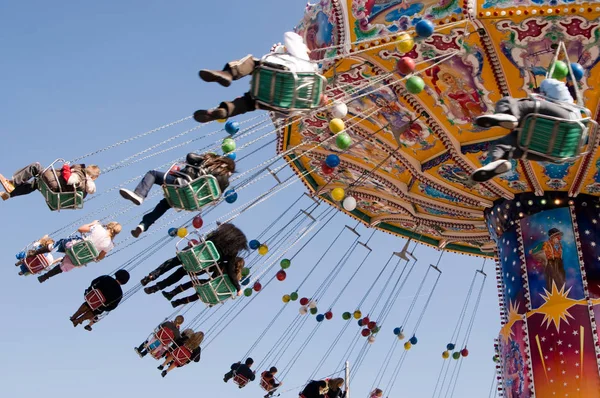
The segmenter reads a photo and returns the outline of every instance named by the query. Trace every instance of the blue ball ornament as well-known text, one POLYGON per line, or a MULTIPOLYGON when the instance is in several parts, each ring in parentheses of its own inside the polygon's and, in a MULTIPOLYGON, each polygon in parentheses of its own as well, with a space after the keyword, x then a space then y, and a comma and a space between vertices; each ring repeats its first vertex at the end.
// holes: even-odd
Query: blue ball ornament
POLYGON ((317 322, 322 322, 324 319, 325 318, 323 314, 318 314, 316 317, 317 322))
POLYGON ((225 156, 230 159, 235 161, 237 157, 235 152, 232 152, 226 155, 225 156))
POLYGON ((359 319, 357 323, 358 323, 358 326, 362 327, 363 325, 362 319, 359 319))
POLYGON ((331 154, 326 157, 325 164, 329 167, 333 168, 337 167, 340 163, 339 155, 331 154))
POLYGON ((250 249, 254 250, 258 249, 261 245, 259 241, 257 240, 251 240, 249 243, 249 245, 250 249))
POLYGON ((571 67, 573 71, 574 76, 577 81, 579 81, 583 78, 585 71, 583 67, 578 63, 571 63, 571 67))
POLYGON ((176 228, 171 228, 168 230, 168 234, 170 237, 174 237, 178 235, 177 234, 178 229, 176 228))
POLYGON ((240 126, 239 122, 235 121, 227 121, 225 125, 225 129, 228 134, 233 135, 239 132, 240 126))
POLYGON ((434 26, 432 22, 428 20, 424 19, 422 19, 415 25, 415 29, 418 36, 424 38, 430 37, 433 34, 434 30, 434 26))
POLYGON ((395 327, 393 331, 394 335, 396 335, 396 336, 400 334, 402 330, 400 327, 395 327))
POLYGON ((225 192, 224 196, 227 203, 231 204, 237 201, 238 197, 238 195, 235 191, 235 190, 232 189, 225 192))
POLYGON ((446 350, 453 351, 455 348, 455 344, 451 343, 449 343, 450 344, 447 344, 446 348, 448 349, 446 350))
POLYGON ((241 281, 241 285, 246 286, 249 284, 250 280, 250 278, 246 278, 241 281))
POLYGON ((418 338, 417 340, 416 336, 412 336, 409 341, 411 341, 409 342, 413 345, 416 345, 418 342, 418 338))

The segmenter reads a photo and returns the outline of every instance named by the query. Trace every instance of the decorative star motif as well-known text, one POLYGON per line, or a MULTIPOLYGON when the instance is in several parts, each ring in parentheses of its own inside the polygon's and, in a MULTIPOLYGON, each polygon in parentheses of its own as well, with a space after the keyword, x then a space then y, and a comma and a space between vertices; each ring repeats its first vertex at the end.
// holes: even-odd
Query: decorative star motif
POLYGON ((545 315, 542 324, 546 323, 547 329, 553 324, 558 332, 560 332, 561 321, 569 324, 569 318, 574 319, 574 317, 567 311, 572 307, 577 304, 577 300, 571 300, 568 296, 572 288, 569 288, 565 293, 565 285, 559 290, 554 282, 553 284, 551 293, 545 289, 544 290, 546 294, 541 296, 544 300, 544 304, 536 310, 532 311, 532 313, 539 313, 545 315))
POLYGON ((508 319, 506 324, 503 327, 500 333, 503 337, 506 344, 508 341, 514 334, 512 327, 516 322, 522 320, 521 315, 519 315, 519 303, 514 303, 510 299, 509 304, 508 319))

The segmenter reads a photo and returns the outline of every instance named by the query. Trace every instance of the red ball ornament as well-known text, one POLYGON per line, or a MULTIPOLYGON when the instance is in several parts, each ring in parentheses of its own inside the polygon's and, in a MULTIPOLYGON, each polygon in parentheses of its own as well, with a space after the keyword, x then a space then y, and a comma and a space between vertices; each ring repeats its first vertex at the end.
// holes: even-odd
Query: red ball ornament
POLYGON ((170 169, 169 174, 174 175, 172 174, 176 174, 175 173, 180 171, 180 166, 176 165, 175 165, 170 169))
POLYGON ((262 285, 258 282, 256 282, 253 287, 254 291, 258 292, 262 289, 262 285))
POLYGON ((398 60, 396 67, 397 71, 402 75, 407 75, 413 72, 414 72, 416 65, 414 59, 405 56, 398 60))
POLYGON ((201 216, 200 215, 196 215, 198 216, 195 216, 192 222, 193 227, 197 229, 200 229, 203 225, 203 220, 201 216))
POLYGON ((364 317, 362 320, 362 324, 365 326, 367 326, 368 325, 370 321, 369 317, 364 317))
POLYGON ((364 329, 361 331, 361 335, 364 337, 368 337, 371 333, 372 332, 368 329, 364 329))
POLYGON ((279 281, 282 281, 286 279, 286 272, 283 270, 281 270, 277 272, 276 277, 279 281))
POLYGON ((369 322, 367 326, 368 328, 368 329, 372 330, 377 326, 376 322, 372 321, 370 322, 369 322))
POLYGON ((329 311, 324 314, 326 319, 329 320, 331 320, 333 317, 333 315, 331 311, 329 311))
POLYGON ((309 299, 305 297, 304 297, 300 299, 300 305, 304 306, 308 305, 309 301, 309 299))
POLYGON ((461 354, 463 357, 467 357, 469 353, 468 349, 466 348, 465 348, 461 350, 461 354))
POLYGON ((324 162, 321 165, 321 169, 323 174, 326 175, 330 175, 334 172, 334 168, 330 167, 324 162))
POLYGON ((199 241, 195 239, 190 239, 188 243, 188 247, 190 247, 190 248, 195 246, 199 244, 199 241))

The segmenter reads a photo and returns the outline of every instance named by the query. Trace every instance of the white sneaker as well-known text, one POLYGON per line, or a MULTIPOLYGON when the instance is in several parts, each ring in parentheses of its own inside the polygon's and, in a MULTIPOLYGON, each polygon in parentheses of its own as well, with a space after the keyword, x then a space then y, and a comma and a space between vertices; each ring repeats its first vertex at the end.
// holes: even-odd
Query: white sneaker
POLYGON ((145 230, 145 229, 144 225, 140 224, 135 229, 131 231, 131 235, 135 238, 138 238, 145 230))
POLYGON ((119 190, 121 196, 125 199, 129 200, 138 206, 142 204, 144 200, 144 198, 140 196, 133 191, 127 190, 129 189, 123 189, 123 188, 119 190))
POLYGON ((481 127, 486 128, 497 126, 512 130, 518 126, 518 120, 515 116, 507 114, 490 114, 480 116, 475 119, 475 124, 481 127))
POLYGON ((473 181, 480 183, 488 181, 496 176, 504 174, 508 172, 512 169, 512 165, 510 161, 502 159, 491 162, 485 166, 478 169, 473 173, 471 177, 473 181))

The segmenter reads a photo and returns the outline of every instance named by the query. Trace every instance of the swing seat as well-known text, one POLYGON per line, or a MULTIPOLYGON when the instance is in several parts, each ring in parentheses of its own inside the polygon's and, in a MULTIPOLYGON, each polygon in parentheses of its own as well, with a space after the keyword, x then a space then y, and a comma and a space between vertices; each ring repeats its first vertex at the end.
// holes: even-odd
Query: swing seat
POLYGON ((84 194, 82 190, 76 190, 69 192, 58 192, 54 191, 49 187, 47 182, 43 178, 39 177, 37 179, 37 186, 44 198, 50 210, 57 211, 71 209, 77 210, 83 208, 84 194))
POLYGON ((153 358, 158 360, 158 359, 162 358, 164 354, 167 350, 167 347, 161 343, 158 339, 154 338, 146 344, 147 348, 147 349, 150 354, 153 358))
POLYGON ((230 298, 235 297, 237 290, 227 275, 223 275, 201 285, 196 285, 195 289, 201 301, 210 306, 212 306, 223 302, 230 298))
POLYGON ((217 179, 211 175, 203 175, 198 178, 189 182, 185 185, 169 184, 164 184, 163 189, 165 198, 171 207, 178 210, 195 211, 199 210, 206 205, 218 199, 221 195, 221 191, 217 179))
POLYGON ((184 269, 189 272, 194 273, 200 272, 212 266, 217 266, 217 262, 220 258, 220 256, 214 245, 211 241, 204 241, 193 247, 177 252, 177 256, 182 263, 184 269))
POLYGON ((172 355, 176 364, 180 367, 185 365, 191 361, 191 351, 186 347, 182 346, 175 349, 172 353, 172 355))
POLYGON ((260 65, 254 71, 252 75, 251 86, 251 94, 257 103, 271 109, 286 113, 297 111, 307 111, 319 108, 326 83, 326 79, 321 75, 315 72, 295 72, 288 67, 275 63, 267 62, 263 60, 260 65))
POLYGON ((24 261, 24 264, 27 268, 31 274, 37 274, 45 270, 50 264, 44 255, 39 254, 41 255, 27 257, 24 261))
MULTIPOLYGON (((271 385, 270 381, 265 378, 264 375, 264 371, 262 376, 261 374, 261 378, 260 385, 262 389, 268 392, 270 392, 273 388, 271 385)), ((273 379, 273 383, 277 383, 277 379, 273 379)))
POLYGON ((106 303, 106 300, 102 293, 98 290, 94 288, 91 288, 85 295, 85 300, 91 309, 94 311, 106 303))
POLYGON ((92 242, 84 239, 75 243, 69 248, 66 249, 66 254, 75 266, 83 266, 93 261, 98 257, 99 253, 98 251, 92 242))
POLYGON ((163 345, 167 345, 167 346, 173 343, 174 341, 175 336, 173 331, 169 329, 162 327, 157 330, 155 334, 155 338, 163 345))
POLYGON ((235 374, 235 375, 233 378, 233 382, 237 385, 238 385, 240 389, 243 388, 249 383, 249 379, 244 376, 239 374, 235 374))

